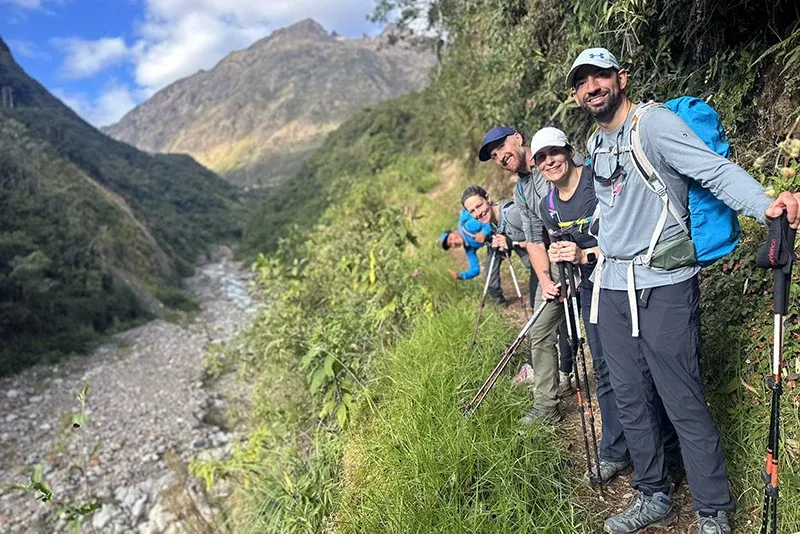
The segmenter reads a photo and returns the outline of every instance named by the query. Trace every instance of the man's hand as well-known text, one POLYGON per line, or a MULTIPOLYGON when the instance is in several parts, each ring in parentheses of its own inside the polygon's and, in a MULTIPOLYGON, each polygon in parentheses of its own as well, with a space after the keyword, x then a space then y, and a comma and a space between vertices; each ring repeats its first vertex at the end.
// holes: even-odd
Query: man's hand
POLYGON ((791 228, 796 229, 800 228, 800 193, 793 193, 785 191, 780 194, 776 200, 772 202, 765 212, 765 217, 769 219, 775 219, 780 218, 785 211, 791 228))
POLYGON ((505 251, 508 250, 507 240, 506 237, 500 234, 495 234, 492 239, 491 246, 501 251, 505 251))
POLYGON ((477 242, 481 244, 485 243, 486 237, 482 232, 472 233, 468 232, 464 226, 462 226, 461 231, 466 235, 470 237, 477 242))
POLYGON ((549 277, 544 279, 540 279, 539 282, 542 293, 543 298, 546 300, 554 300, 559 296, 560 292, 559 288, 549 277))
POLYGON ((581 264, 583 259, 583 250, 579 248, 575 242, 567 241, 558 241, 551 244, 548 253, 550 261, 556 263, 564 261, 575 264, 581 264))
POLYGON ((459 279, 459 275, 454 270, 450 269, 448 271, 450 275, 454 280, 458 280, 459 279))

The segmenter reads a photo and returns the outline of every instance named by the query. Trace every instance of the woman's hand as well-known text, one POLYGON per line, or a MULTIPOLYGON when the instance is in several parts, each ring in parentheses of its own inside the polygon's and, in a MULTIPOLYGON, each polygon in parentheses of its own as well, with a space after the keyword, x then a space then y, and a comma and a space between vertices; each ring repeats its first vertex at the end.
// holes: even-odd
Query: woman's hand
POLYGON ((556 263, 564 261, 575 264, 581 264, 583 261, 583 250, 579 248, 575 242, 567 241, 559 241, 552 244, 548 250, 548 254, 551 262, 556 263))
POLYGON ((506 237, 500 234, 495 234, 492 239, 491 246, 501 251, 504 251, 508 250, 508 245, 506 237))

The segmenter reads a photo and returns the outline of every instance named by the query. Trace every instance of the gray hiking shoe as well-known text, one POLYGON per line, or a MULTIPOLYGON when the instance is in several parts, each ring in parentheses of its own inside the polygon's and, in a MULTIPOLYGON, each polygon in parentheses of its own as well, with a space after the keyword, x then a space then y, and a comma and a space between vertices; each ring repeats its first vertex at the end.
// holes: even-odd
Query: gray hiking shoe
POLYGON ((559 381, 557 393, 557 397, 566 397, 571 395, 575 392, 575 388, 573 382, 573 375, 559 370, 559 381))
POLYGON ((699 526, 698 534, 731 534, 732 530, 729 524, 727 513, 724 511, 718 511, 716 516, 712 517, 703 516, 698 514, 699 526))
POLYGON ((526 414, 520 419, 519 424, 526 427, 531 425, 538 421, 544 423, 556 423, 562 420, 562 416, 557 407, 547 412, 541 412, 534 406, 526 412, 526 414))
POLYGON ((618 475, 627 474, 632 470, 632 464, 630 459, 617 462, 600 458, 599 464, 600 480, 597 480, 597 469, 596 464, 592 466, 591 472, 585 472, 583 479, 584 483, 589 484, 606 484, 618 475))
POLYGON ((659 491, 652 496, 648 496, 639 491, 633 504, 620 514, 607 519, 604 524, 604 531, 611 534, 636 534, 652 527, 665 527, 675 523, 678 518, 672 507, 671 496, 659 491))

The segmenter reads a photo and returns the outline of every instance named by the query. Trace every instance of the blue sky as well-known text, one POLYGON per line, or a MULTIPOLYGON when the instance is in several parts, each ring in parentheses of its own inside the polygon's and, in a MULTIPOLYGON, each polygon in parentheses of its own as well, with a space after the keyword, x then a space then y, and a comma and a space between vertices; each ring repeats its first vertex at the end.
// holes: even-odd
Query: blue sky
POLYGON ((0 0, 0 35, 24 69, 88 121, 98 126, 110 124, 160 89, 201 69, 209 69, 231 51, 244 48, 275 30, 308 17, 314 18, 327 29, 348 37, 377 34, 382 29, 365 20, 375 4, 373 0, 0 0))

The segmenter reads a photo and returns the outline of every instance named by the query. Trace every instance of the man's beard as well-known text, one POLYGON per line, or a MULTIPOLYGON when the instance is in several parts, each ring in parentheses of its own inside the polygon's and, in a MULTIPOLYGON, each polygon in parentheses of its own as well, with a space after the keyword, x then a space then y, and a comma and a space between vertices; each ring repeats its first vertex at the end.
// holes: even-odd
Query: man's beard
POLYGON ((520 147, 517 156, 517 169, 513 172, 519 173, 526 172, 526 164, 527 160, 526 155, 524 148, 520 147))
POLYGON ((605 104, 601 108, 593 109, 586 104, 582 106, 597 122, 607 122, 612 118, 622 102, 621 91, 613 91, 613 90, 608 93, 605 104))

